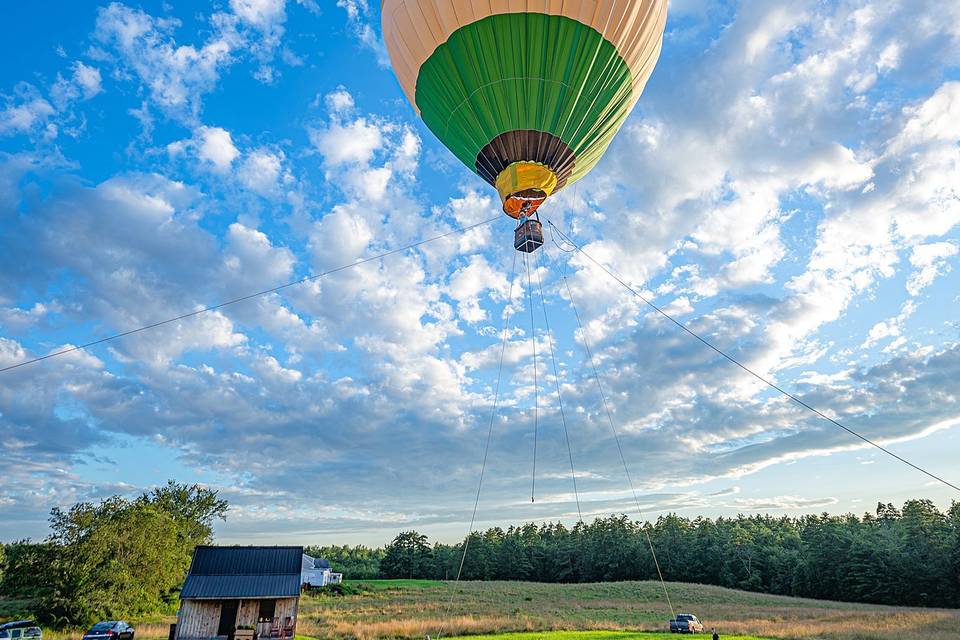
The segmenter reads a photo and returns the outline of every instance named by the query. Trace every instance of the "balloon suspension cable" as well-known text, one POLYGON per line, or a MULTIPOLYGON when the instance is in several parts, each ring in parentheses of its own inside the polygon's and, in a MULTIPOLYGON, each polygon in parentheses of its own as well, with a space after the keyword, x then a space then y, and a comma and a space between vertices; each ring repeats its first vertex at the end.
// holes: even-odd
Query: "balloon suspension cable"
POLYGON ((556 237, 554 233, 554 227, 552 223, 548 223, 549 227, 551 240, 558 250, 564 253, 572 253, 577 251, 577 247, 571 243, 565 242, 570 248, 569 249, 565 248, 558 243, 556 237))
MULTIPOLYGON (((615 441, 619 456, 633 499, 640 521, 646 520, 626 461, 618 431, 615 425, 609 405, 583 323, 575 303, 567 277, 566 265, 562 277, 570 304, 577 321, 580 335, 586 357, 591 367, 593 375, 611 431, 615 441)), ((656 570, 672 619, 677 617, 658 560, 651 537, 647 527, 641 524, 656 570)))
POLYGON ((824 413, 745 365, 673 317, 638 291, 575 243, 548 219, 547 224, 566 242, 575 247, 578 252, 658 314, 689 335, 751 376, 795 403, 863 442, 936 481, 959 492, 960 486, 946 480, 897 454, 824 413))
POLYGON ((456 228, 447 232, 394 249, 361 259, 321 272, 309 275, 297 280, 267 289, 245 295, 163 320, 50 353, 0 368, 1 373, 42 361, 82 350, 127 336, 221 309, 241 302, 274 293, 355 267, 391 256, 435 241, 480 227, 500 219, 500 215, 471 225, 456 228))
MULTIPOLYGON (((506 343, 509 333, 509 324, 517 262, 517 252, 514 250, 511 271, 509 291, 503 317, 501 340, 501 347, 494 391, 494 396, 485 443, 478 483, 471 517, 467 535, 464 541, 463 551, 454 582, 455 587, 460 581, 468 551, 470 540, 474 531, 479 502, 483 485, 490 447, 492 439, 493 428, 499 407, 499 397, 506 343)), ((453 588, 447 608, 448 611, 452 609, 452 604, 456 594, 456 588, 453 588)), ((436 635, 437 639, 441 638, 445 623, 444 619, 436 635)))
POLYGON ((537 277, 540 299, 543 306, 545 334, 553 367, 559 411, 561 418, 569 460, 571 477, 578 515, 578 523, 583 523, 580 501, 570 439, 562 401, 559 371, 554 349, 553 340, 550 331, 549 321, 539 268, 539 258, 534 254, 535 262, 534 267, 537 277))
POLYGON ((533 396, 534 400, 533 413, 534 420, 533 431, 533 450, 531 482, 531 503, 535 502, 536 474, 538 439, 538 383, 536 338, 533 297, 532 291, 529 258, 529 253, 524 252, 524 258, 527 280, 527 291, 528 305, 530 313, 531 331, 531 340, 533 364, 533 396))

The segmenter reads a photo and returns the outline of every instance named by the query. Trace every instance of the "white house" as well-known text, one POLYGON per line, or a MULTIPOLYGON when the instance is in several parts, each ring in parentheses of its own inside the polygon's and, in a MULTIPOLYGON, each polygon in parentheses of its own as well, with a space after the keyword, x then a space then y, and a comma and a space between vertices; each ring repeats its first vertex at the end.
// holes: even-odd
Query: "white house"
POLYGON ((316 558, 303 554, 302 559, 301 582, 304 586, 315 587, 320 587, 332 584, 337 584, 342 582, 342 574, 332 572, 329 562, 326 559, 316 558))

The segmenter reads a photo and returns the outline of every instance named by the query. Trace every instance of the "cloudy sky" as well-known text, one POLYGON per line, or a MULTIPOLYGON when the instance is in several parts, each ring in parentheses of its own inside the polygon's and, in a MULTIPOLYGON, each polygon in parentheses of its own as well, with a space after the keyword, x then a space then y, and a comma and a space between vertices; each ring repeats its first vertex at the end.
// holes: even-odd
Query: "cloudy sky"
MULTIPOLYGON (((870 511, 877 503, 926 496, 943 506, 960 496, 792 405, 664 321, 582 257, 548 243, 533 268, 542 277, 550 334, 538 307, 532 331, 523 270, 512 281, 511 221, 502 216, 488 225, 283 291, 0 375, 0 539, 43 537, 49 508, 115 493, 132 494, 171 478, 218 487, 233 505, 220 541, 378 543, 413 527, 447 541, 466 531, 493 403, 501 327, 507 322, 504 376, 478 524, 577 518, 549 350, 552 338, 584 517, 631 510, 629 491, 571 308, 571 297, 584 321, 645 516, 870 511), (534 398, 531 335, 536 339, 539 409, 536 503, 530 503, 534 398)), ((659 63, 640 103, 595 171, 541 210, 594 255, 689 326, 806 401, 956 484, 960 475, 960 4, 943 0, 755 1, 673 0, 659 63)), ((223 0, 212 3, 22 3, 5 6, 0 51, 0 367, 283 283, 496 216, 500 205, 490 187, 457 163, 415 117, 387 64, 376 0, 223 0)))

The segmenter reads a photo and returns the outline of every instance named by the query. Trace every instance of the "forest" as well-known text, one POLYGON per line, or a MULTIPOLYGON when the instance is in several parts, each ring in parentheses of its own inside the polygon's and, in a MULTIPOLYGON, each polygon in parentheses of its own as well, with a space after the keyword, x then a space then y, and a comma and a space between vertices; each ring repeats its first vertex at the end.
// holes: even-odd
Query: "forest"
MULTIPOLYGON (((477 532, 457 544, 432 543, 417 531, 403 531, 382 549, 353 546, 306 547, 307 554, 326 558, 351 581, 387 578, 455 579, 466 543, 462 580, 516 580, 542 582, 600 582, 657 579, 657 569, 650 551, 651 543, 666 581, 701 583, 765 593, 880 604, 960 607, 960 501, 941 511, 931 500, 908 500, 901 508, 881 503, 873 514, 855 515, 806 515, 794 518, 763 515, 691 519, 672 514, 641 524, 621 514, 570 527, 560 523, 526 524, 477 532)), ((114 495, 97 503, 81 502, 66 510, 54 509, 50 517, 51 534, 43 542, 22 541, 0 545, 0 598, 28 603, 24 612, 54 627, 83 625, 95 619, 141 619, 152 616, 168 616, 176 611, 179 591, 195 546, 212 542, 215 522, 225 518, 229 505, 214 490, 172 482, 132 499, 114 495)))
POLYGON ((472 534, 469 539, 454 545, 433 543, 416 531, 402 532, 383 549, 342 546, 310 547, 308 554, 325 557, 349 579, 398 578, 454 579, 467 541, 468 547, 461 578, 465 580, 521 580, 545 582, 591 582, 657 579, 657 570, 650 551, 651 542, 665 580, 709 584, 766 593, 823 599, 901 605, 960 607, 960 503, 956 502, 944 513, 929 499, 908 500, 900 509, 891 504, 878 504, 875 513, 857 515, 806 515, 794 518, 763 515, 691 519, 673 515, 662 516, 654 523, 638 523, 623 515, 603 518, 569 528, 559 523, 497 527, 472 534))

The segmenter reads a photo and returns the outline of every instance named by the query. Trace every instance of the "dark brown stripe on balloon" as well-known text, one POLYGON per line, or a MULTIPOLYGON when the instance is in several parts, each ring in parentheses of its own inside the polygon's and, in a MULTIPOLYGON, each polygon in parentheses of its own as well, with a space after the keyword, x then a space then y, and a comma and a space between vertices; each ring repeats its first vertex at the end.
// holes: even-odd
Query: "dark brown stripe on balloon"
POLYGON ((564 186, 573 172, 576 158, 570 147, 559 138, 549 133, 533 130, 513 130, 499 135, 489 142, 478 154, 475 163, 476 172, 490 184, 494 186, 497 177, 506 167, 515 162, 526 161, 538 162, 552 169, 558 176, 557 190, 564 186))

